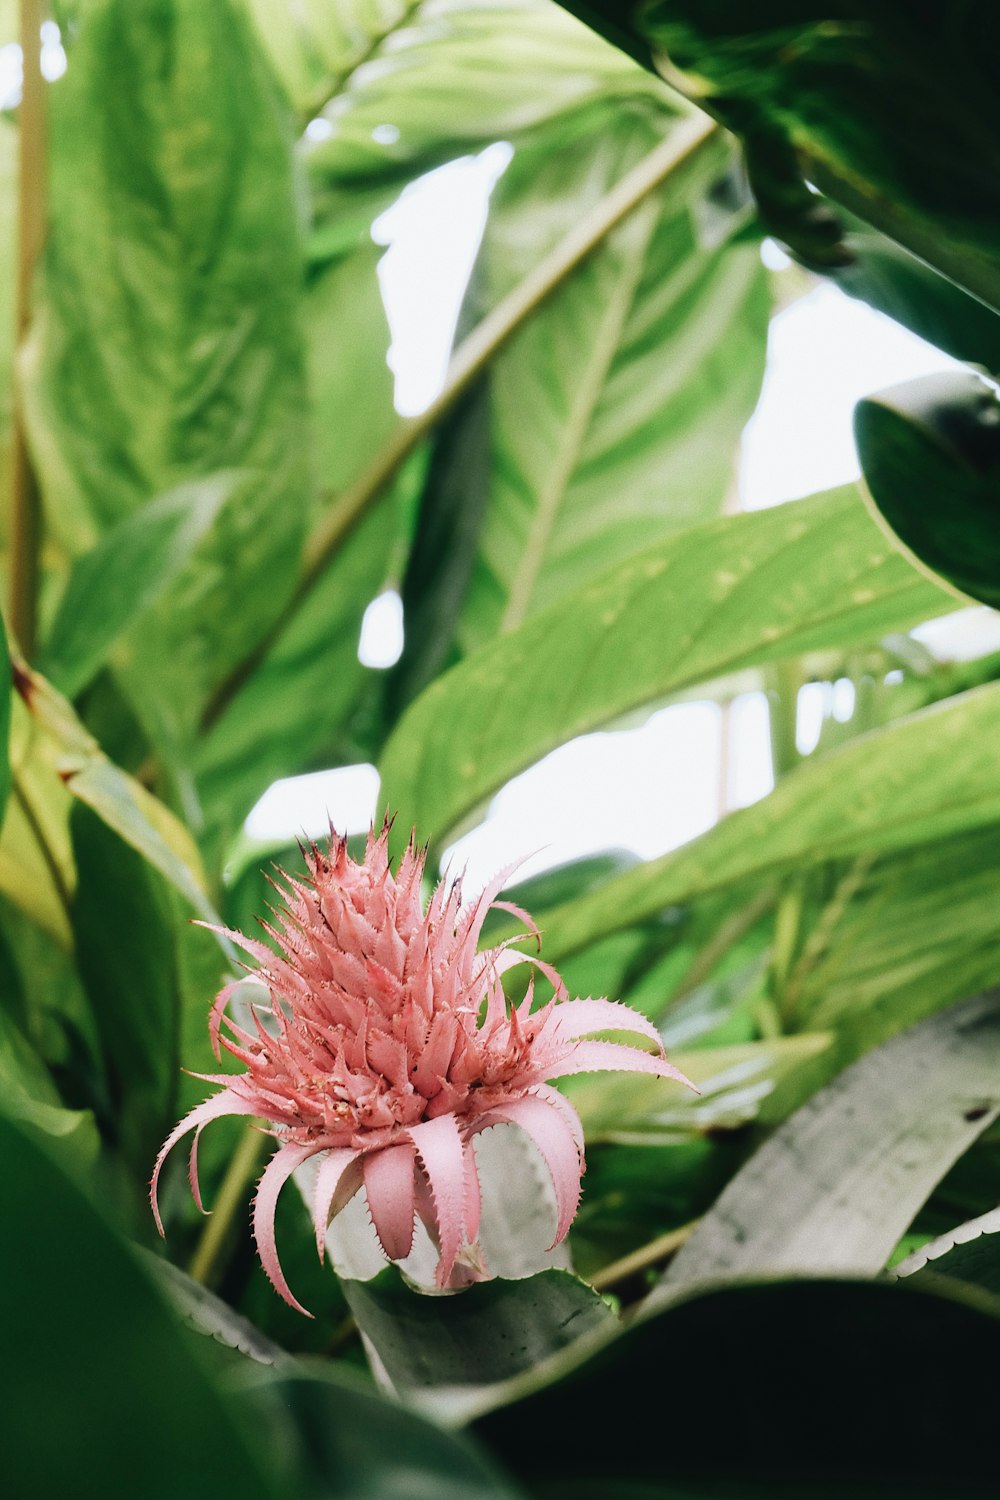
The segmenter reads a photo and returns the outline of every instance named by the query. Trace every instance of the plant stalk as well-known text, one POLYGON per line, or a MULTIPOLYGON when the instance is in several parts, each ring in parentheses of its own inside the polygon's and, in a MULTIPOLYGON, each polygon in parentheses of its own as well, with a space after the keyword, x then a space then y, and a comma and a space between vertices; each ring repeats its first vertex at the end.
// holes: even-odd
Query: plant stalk
POLYGON ((268 1139, 262 1132, 251 1129, 246 1131, 231 1159, 222 1183, 216 1205, 208 1218, 189 1267, 189 1273, 193 1280, 203 1285, 210 1285, 235 1214, 245 1202, 249 1186, 260 1164, 268 1139))
POLYGON ((401 422, 395 434, 366 472, 339 497, 306 543, 303 576, 296 594, 252 653, 238 665, 210 699, 202 719, 202 730, 209 730, 273 647, 323 574, 341 544, 384 491, 405 460, 444 417, 524 323, 625 218, 668 179, 692 162, 720 133, 720 127, 706 115, 695 114, 679 123, 672 133, 631 170, 476 327, 455 352, 443 390, 421 414, 401 422))
POLYGON ((663 1262, 675 1254, 693 1233, 700 1223, 699 1218, 658 1237, 646 1245, 603 1268, 590 1281, 596 1291, 603 1291, 663 1262))
MULTIPOLYGON (((23 62, 22 98, 19 113, 20 140, 19 159, 16 315, 16 341, 19 346, 30 324, 32 281, 45 236, 47 203, 45 99, 41 65, 42 0, 20 0, 20 27, 23 62)), ((27 446, 21 400, 15 393, 12 452, 9 530, 10 546, 9 605, 11 628, 27 658, 32 658, 35 642, 40 571, 41 509, 39 489, 27 446)))

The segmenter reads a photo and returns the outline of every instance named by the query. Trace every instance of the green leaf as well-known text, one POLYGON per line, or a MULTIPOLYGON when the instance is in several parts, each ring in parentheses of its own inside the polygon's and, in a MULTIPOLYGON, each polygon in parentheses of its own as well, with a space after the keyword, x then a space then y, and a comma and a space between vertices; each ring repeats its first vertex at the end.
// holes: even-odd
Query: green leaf
POLYGON ((2 826, 6 811, 11 788, 11 730, 12 696, 7 690, 7 683, 10 679, 12 671, 3 621, 0 619, 0 826, 2 826))
POLYGON ((0 1407, 0 1433, 6 1486, 24 1500, 47 1500, 56 1493, 92 1497, 135 1492, 136 1484, 150 1500, 175 1500, 180 1493, 198 1500, 263 1500, 283 1492, 270 1477, 265 1451, 248 1420, 209 1381, 186 1332, 178 1326, 133 1255, 81 1193, 21 1126, 0 1118, 0 1151, 5 1165, 0 1184, 0 1212, 5 1228, 0 1243, 0 1319, 4 1328, 4 1400, 0 1407), (47 1413, 59 1411, 58 1441, 53 1441, 47 1413))
MULTIPOLYGON (((670 174, 541 305, 491 367, 492 481, 477 566, 459 634, 465 651, 575 593, 618 561, 718 512, 732 481, 735 446, 760 392, 769 310, 768 282, 754 242, 732 243, 749 210, 725 213, 711 199, 733 187, 731 147, 714 136, 681 169, 670 174)), ((554 234, 568 231, 662 139, 688 123, 658 112, 600 107, 517 155, 495 189, 481 257, 484 296, 492 300, 547 250, 554 234)))
POLYGON ((995 1406, 991 1382, 979 1372, 992 1369, 1000 1352, 999 1303, 971 1293, 943 1296, 882 1284, 814 1281, 728 1287, 698 1295, 631 1328, 583 1360, 572 1350, 484 1397, 494 1405, 473 1428, 537 1495, 607 1500, 632 1493, 621 1480, 671 1500, 769 1500, 780 1494, 842 1500, 983 1500, 995 1489, 995 1406), (914 1425, 915 1388, 929 1392, 914 1425), (780 1432, 762 1442, 776 1411, 781 1413, 780 1432), (572 1434, 564 1443, 551 1440, 559 1432, 572 1434), (724 1377, 736 1393, 719 1392, 724 1377))
POLYGON ((247 1370, 233 1389, 285 1470, 283 1494, 306 1500, 412 1500, 426 1496, 441 1500, 517 1500, 524 1492, 511 1484, 470 1438, 443 1430, 414 1412, 379 1395, 346 1373, 327 1364, 290 1371, 247 1370))
POLYGON ((687 686, 741 667, 827 646, 860 643, 944 610, 947 596, 912 570, 877 532, 852 486, 830 494, 768 511, 726 518, 691 529, 627 560, 564 602, 543 610, 509 636, 493 642, 431 685, 407 711, 386 746, 381 765, 384 796, 400 813, 396 826, 404 840, 412 824, 421 838, 439 839, 506 780, 562 742, 687 686))
POLYGON ((176 758, 210 691, 276 617, 294 589, 310 500, 304 351, 300 327, 302 264, 292 142, 282 101, 246 20, 231 3, 205 6, 198 0, 96 0, 76 17, 71 69, 51 93, 51 218, 24 367, 25 404, 33 452, 55 540, 73 557, 89 550, 103 533, 170 489, 230 469, 241 479, 179 577, 133 632, 118 671, 161 753, 176 758))
POLYGON ((787 1120, 737 1174, 668 1269, 655 1296, 668 1295, 691 1284, 712 1278, 779 1273, 826 1274, 873 1274, 882 1269, 896 1243, 946 1171, 1000 1113, 1000 990, 960 1004, 916 1026, 861 1059, 787 1120))
POLYGON ((86 805, 77 801, 69 818, 78 880, 72 910, 75 949, 80 972, 91 1003, 104 1058, 114 1130, 118 1145, 140 1184, 147 1181, 158 1148, 173 1123, 178 1070, 179 996, 173 933, 177 918, 161 879, 140 854, 126 844, 86 805))
POLYGON ((862 400, 855 411, 855 433, 866 484, 883 518, 913 556, 960 591, 993 606, 1000 606, 1000 400, 996 388, 970 370, 921 377, 862 400))
POLYGON ((684 848, 638 867, 574 903, 550 912, 546 921, 546 956, 560 957, 680 902, 776 873, 836 859, 915 847, 1000 822, 1000 799, 992 747, 1000 728, 1000 684, 990 683, 909 716, 797 767, 765 799, 733 814, 684 848))
POLYGON ((805 185, 811 182, 990 305, 1000 310, 1000 264, 993 227, 1000 215, 1000 194, 993 169, 1000 143, 992 102, 991 60, 1000 40, 994 15, 977 10, 975 25, 958 24, 950 7, 929 7, 916 27, 908 0, 888 0, 876 7, 856 3, 820 13, 804 0, 769 0, 749 13, 739 0, 722 0, 708 8, 696 0, 620 5, 613 0, 563 0, 567 8, 637 55, 743 136, 758 193, 783 236, 811 259, 838 258, 837 229, 816 225, 816 198, 805 185))
POLYGON ((234 486, 234 476, 222 475, 178 488, 113 526, 92 550, 83 554, 72 570, 44 645, 39 667, 60 691, 72 699, 89 684, 122 632, 149 607, 176 578, 212 525, 234 486))
POLYGON ((594 1290, 565 1270, 550 1269, 520 1280, 491 1279, 448 1297, 423 1295, 410 1289, 396 1268, 391 1265, 370 1281, 345 1280, 343 1284, 348 1303, 394 1385, 401 1391, 419 1391, 428 1387, 487 1384, 522 1372, 582 1335, 615 1325, 612 1312, 594 1290))

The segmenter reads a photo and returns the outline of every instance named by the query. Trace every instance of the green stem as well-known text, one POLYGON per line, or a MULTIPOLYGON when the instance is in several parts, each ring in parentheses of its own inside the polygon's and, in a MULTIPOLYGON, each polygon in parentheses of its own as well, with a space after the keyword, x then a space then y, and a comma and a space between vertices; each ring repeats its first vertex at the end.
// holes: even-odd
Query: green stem
MULTIPOLYGON (((46 223, 46 169, 44 87, 40 64, 41 0, 20 0, 20 24, 23 64, 22 100, 19 111, 20 146, 19 156, 16 336, 19 344, 29 327, 32 281, 44 239, 46 223)), ((11 627, 27 657, 32 657, 35 641, 40 570, 41 510, 38 485, 27 448, 21 400, 16 397, 13 423, 9 531, 10 541, 9 605, 11 627)))
POLYGON ((631 1253, 603 1268, 590 1281, 595 1290, 602 1291, 620 1283, 652 1267, 659 1265, 676 1253, 698 1227, 701 1220, 697 1219, 662 1235, 631 1253))
POLYGON ((235 1215, 246 1202, 249 1187, 259 1167, 268 1139, 263 1133, 250 1129, 245 1132, 230 1162, 221 1186, 215 1207, 209 1217, 190 1264, 189 1273, 193 1280, 207 1286, 211 1282, 235 1215))
POLYGON ((521 326, 626 217, 667 180, 690 164, 720 133, 716 123, 700 113, 683 120, 659 145, 636 165, 475 328, 453 356, 444 389, 422 414, 401 422, 392 438, 365 473, 340 495, 306 544, 303 576, 296 594, 253 652, 224 680, 205 709, 202 722, 203 731, 211 727, 274 646, 321 578, 340 545, 382 494, 403 463, 478 378, 521 326))

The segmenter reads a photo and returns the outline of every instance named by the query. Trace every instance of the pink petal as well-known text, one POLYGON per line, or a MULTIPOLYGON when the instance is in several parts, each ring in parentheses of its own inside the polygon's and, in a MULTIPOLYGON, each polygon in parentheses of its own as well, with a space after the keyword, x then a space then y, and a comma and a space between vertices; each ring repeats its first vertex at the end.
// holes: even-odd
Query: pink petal
POLYGON ((581 1157, 584 1150, 584 1130, 577 1111, 568 1098, 556 1088, 543 1084, 534 1086, 531 1092, 533 1096, 543 1100, 559 1114, 570 1131, 581 1157))
POLYGON ((189 1178, 197 1206, 204 1212, 197 1175, 197 1146, 201 1131, 211 1120, 226 1115, 256 1115, 257 1111, 253 1106, 225 1088, 190 1111, 178 1124, 167 1138, 156 1160, 150 1186, 151 1205, 158 1230, 162 1237, 164 1230, 158 1206, 158 1181, 162 1167, 169 1153, 182 1137, 192 1130, 196 1130, 189 1167, 189 1178))
POLYGON ((285 1145, 280 1148, 270 1160, 258 1184, 253 1207, 253 1232, 263 1268, 273 1286, 288 1304, 308 1317, 314 1316, 299 1303, 290 1290, 281 1269, 276 1249, 274 1223, 277 1200, 282 1188, 295 1169, 317 1152, 314 1145, 305 1146, 285 1145))
POLYGON ((434 1211, 434 1225, 440 1256, 436 1278, 439 1286, 446 1286, 462 1243, 465 1212, 465 1167, 463 1143, 454 1114, 445 1114, 410 1127, 409 1134, 415 1147, 429 1185, 434 1211))
POLYGON ((584 1041, 576 1044, 563 1062, 557 1063, 545 1070, 549 1079, 594 1071, 632 1071, 649 1073, 681 1082, 697 1093, 698 1091, 690 1080, 664 1058, 658 1058, 639 1049, 620 1044, 598 1041, 584 1041))
POLYGON ((362 1163, 364 1186, 373 1224, 385 1254, 391 1260, 403 1259, 409 1254, 413 1241, 415 1204, 414 1161, 415 1147, 408 1141, 398 1145, 368 1153, 362 1163))
POLYGON ((324 1258, 326 1231, 331 1221, 346 1205, 360 1186, 362 1152, 348 1148, 336 1148, 328 1151, 318 1168, 313 1197, 313 1220, 320 1259, 324 1258))
POLYGON ((605 999, 579 999, 560 1003, 552 1008, 550 1025, 558 1030, 559 1039, 574 1040, 598 1031, 623 1031, 641 1034, 653 1040, 662 1056, 662 1040, 655 1026, 644 1016, 627 1005, 605 999))
POLYGON ((528 1095, 519 1100, 491 1109, 488 1118, 502 1120, 516 1125, 526 1132, 541 1154, 550 1174, 555 1192, 557 1209, 557 1229, 550 1249, 561 1242, 568 1231, 576 1212, 580 1197, 583 1163, 573 1132, 559 1111, 548 1102, 535 1096, 528 1095))

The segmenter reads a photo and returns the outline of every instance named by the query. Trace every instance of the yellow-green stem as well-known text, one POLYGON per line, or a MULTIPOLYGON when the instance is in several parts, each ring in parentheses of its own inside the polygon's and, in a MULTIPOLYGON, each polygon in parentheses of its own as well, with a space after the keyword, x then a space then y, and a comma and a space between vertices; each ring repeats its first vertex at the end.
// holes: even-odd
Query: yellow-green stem
POLYGON ((230 1162, 222 1183, 214 1209, 208 1219, 190 1264, 189 1273, 195 1281, 207 1285, 211 1283, 235 1215, 247 1200, 250 1185, 258 1169, 268 1143, 268 1137, 252 1129, 245 1132, 230 1162))
POLYGON ((637 1250, 605 1267, 590 1280, 596 1290, 603 1291, 665 1261, 678 1251, 698 1226, 701 1221, 697 1219, 662 1235, 637 1250))

